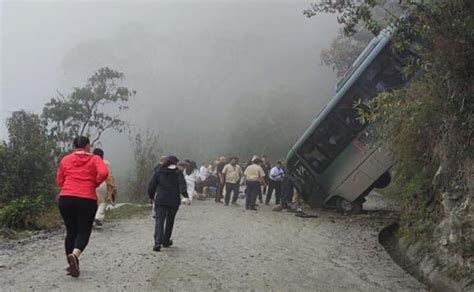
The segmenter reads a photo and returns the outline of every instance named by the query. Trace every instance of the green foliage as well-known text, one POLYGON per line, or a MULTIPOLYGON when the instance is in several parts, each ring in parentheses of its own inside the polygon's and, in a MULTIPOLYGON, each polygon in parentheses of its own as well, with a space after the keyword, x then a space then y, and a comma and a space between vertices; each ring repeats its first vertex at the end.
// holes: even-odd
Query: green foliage
POLYGON ((434 96, 429 93, 426 89, 426 79, 424 79, 414 82, 409 88, 392 92, 384 93, 369 102, 368 106, 372 110, 369 115, 362 113, 361 118, 367 122, 373 123, 377 123, 376 133, 379 137, 380 141, 384 141, 388 143, 388 147, 396 156, 395 172, 397 173, 397 178, 401 184, 408 186, 408 181, 418 175, 420 171, 430 173, 432 176, 437 167, 437 162, 433 147, 438 138, 438 129, 442 120, 442 109, 434 96), (404 98, 407 96, 412 96, 417 98, 404 98))
POLYGON ((357 31, 358 26, 361 22, 366 29, 375 35, 379 33, 386 24, 375 17, 374 16, 374 8, 378 7, 379 9, 383 9, 388 16, 384 17, 383 19, 388 18, 393 16, 393 13, 389 10, 385 8, 385 3, 394 1, 380 0, 350 0, 340 1, 338 0, 332 1, 323 0, 318 3, 311 4, 310 8, 303 11, 303 14, 308 17, 312 17, 320 13, 327 13, 338 14, 338 22, 343 25, 343 31, 346 36, 353 36, 357 31))
POLYGON ((0 225, 5 227, 18 229, 29 228, 35 227, 35 218, 44 210, 47 205, 42 196, 37 197, 21 197, 10 201, 6 207, 0 209, 0 225))
POLYGON ((157 135, 153 131, 146 130, 137 133, 133 139, 134 159, 134 169, 130 176, 128 183, 127 195, 130 202, 144 202, 148 201, 148 197, 146 194, 147 188, 155 167, 158 163, 159 159, 163 152, 157 135))
POLYGON ((2 141, 0 145, 0 207, 3 205, 8 198, 12 191, 11 190, 11 185, 8 180, 8 178, 12 175, 9 171, 9 164, 7 163, 8 155, 7 148, 6 144, 2 141))
POLYGON ((28 228, 33 227, 36 216, 52 203, 57 192, 54 181, 55 168, 52 153, 53 146, 46 138, 45 130, 38 116, 24 111, 16 111, 7 121, 7 126, 9 137, 8 143, 3 142, 0 148, 0 207, 0 225, 13 228, 28 228))
POLYGON ((7 121, 7 127, 9 135, 9 139, 8 144, 4 142, 0 149, 0 204, 5 204, 11 200, 21 196, 30 197, 36 197, 41 194, 52 200, 56 191, 54 187, 54 163, 51 149, 53 148, 46 138, 45 131, 37 115, 28 113, 24 111, 16 111, 7 121))
POLYGON ((123 80, 124 74, 105 67, 98 70, 93 76, 89 78, 87 84, 83 87, 76 87, 72 93, 68 96, 59 93, 59 96, 50 100, 43 109, 42 118, 48 129, 49 136, 57 142, 61 152, 65 152, 71 149, 71 141, 77 136, 82 135, 89 136, 92 144, 96 143, 100 138, 104 131, 110 129, 122 132, 126 126, 126 122, 119 118, 119 113, 127 109, 127 101, 136 93, 128 88, 116 85, 118 81, 123 80))
MULTIPOLYGON (((459 193, 461 197, 470 195, 469 187, 473 179, 461 169, 473 158, 474 90, 472 79, 474 71, 474 32, 472 24, 472 15, 474 15, 474 4, 469 1, 428 1, 423 5, 409 6, 414 21, 410 29, 423 39, 423 47, 419 48, 420 60, 418 64, 410 64, 418 73, 420 77, 411 83, 407 88, 382 94, 370 102, 370 112, 362 112, 362 119, 378 124, 377 133, 395 155, 396 159, 395 171, 396 175, 397 191, 402 202, 402 233, 409 237, 429 237, 440 218, 440 194, 447 191, 459 193), (443 172, 441 182, 435 182, 436 173, 441 164, 443 172)), ((462 244, 463 251, 458 253, 465 255, 466 247, 472 245, 472 238, 466 239, 472 227, 458 226, 461 231, 461 240, 470 242, 462 244)), ((401 43, 401 47, 408 45, 401 43)))

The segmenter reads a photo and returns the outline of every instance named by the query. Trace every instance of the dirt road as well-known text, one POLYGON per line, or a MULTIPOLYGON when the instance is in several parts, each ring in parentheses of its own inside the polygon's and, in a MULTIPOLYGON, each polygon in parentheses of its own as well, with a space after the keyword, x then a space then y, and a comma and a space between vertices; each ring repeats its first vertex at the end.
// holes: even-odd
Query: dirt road
POLYGON ((102 230, 94 230, 90 244, 81 259, 81 278, 74 279, 65 275, 66 262, 63 253, 62 233, 20 243, 2 245, 0 252, 0 290, 5 291, 151 291, 223 291, 228 290, 287 291, 422 291, 426 288, 395 264, 377 240, 378 231, 391 217, 390 212, 370 212, 362 215, 347 217, 330 212, 321 212, 319 218, 304 219, 296 217, 291 213, 273 213, 269 207, 263 207, 257 212, 219 205, 209 200, 204 202, 197 201, 192 207, 182 206, 178 213, 174 237, 175 246, 158 253, 152 251, 152 238, 153 222, 151 216, 107 223, 102 230))

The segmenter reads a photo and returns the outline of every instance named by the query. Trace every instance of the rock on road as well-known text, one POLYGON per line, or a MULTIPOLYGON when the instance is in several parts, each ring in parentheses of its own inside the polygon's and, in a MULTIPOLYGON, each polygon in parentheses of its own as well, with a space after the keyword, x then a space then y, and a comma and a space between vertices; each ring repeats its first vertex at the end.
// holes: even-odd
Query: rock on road
POLYGON ((63 251, 63 234, 58 233, 39 239, 2 246, 0 250, 0 290, 5 291, 209 291, 243 290, 268 291, 425 291, 425 287, 394 263, 377 240, 377 233, 389 219, 369 214, 346 217, 330 212, 322 212, 320 218, 305 219, 296 217, 291 213, 273 213, 269 207, 261 207, 258 212, 246 211, 241 207, 226 207, 209 201, 197 201, 191 206, 182 206, 178 213, 173 236, 175 246, 158 253, 152 251, 153 219, 149 216, 106 223, 103 228, 94 230, 90 243, 81 259, 81 278, 75 279, 65 275, 66 260, 63 251))

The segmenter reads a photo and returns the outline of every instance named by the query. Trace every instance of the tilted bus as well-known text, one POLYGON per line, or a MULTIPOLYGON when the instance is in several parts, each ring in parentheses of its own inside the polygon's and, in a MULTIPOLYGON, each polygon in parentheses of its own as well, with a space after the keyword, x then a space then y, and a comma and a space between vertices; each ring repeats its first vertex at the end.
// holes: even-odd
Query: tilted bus
POLYGON ((286 161, 288 172, 294 180, 296 188, 302 195, 304 200, 313 207, 337 207, 340 211, 351 212, 357 212, 361 210, 366 197, 373 188, 384 188, 390 183, 391 178, 389 170, 393 164, 393 159, 390 154, 375 146, 375 138, 369 135, 370 125, 361 124, 355 105, 366 103, 381 92, 404 86, 407 82, 402 76, 403 57, 399 54, 394 54, 391 47, 394 30, 386 29, 373 39, 355 61, 343 78, 337 83, 335 95, 315 118, 309 127, 287 154, 286 161))

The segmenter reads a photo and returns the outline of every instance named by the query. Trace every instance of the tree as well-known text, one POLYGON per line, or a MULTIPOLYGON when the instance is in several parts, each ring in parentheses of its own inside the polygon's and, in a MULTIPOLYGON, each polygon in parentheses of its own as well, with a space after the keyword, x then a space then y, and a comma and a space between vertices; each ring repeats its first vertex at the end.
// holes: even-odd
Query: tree
POLYGON ((330 13, 339 15, 337 19, 340 24, 343 24, 343 31, 346 36, 352 36, 358 31, 360 31, 361 26, 376 35, 381 31, 381 29, 389 24, 397 21, 398 19, 397 15, 399 11, 392 11, 394 5, 398 7, 400 2, 413 2, 409 0, 405 1, 383 0, 323 0, 318 3, 314 3, 307 9, 303 11, 303 14, 308 17, 312 17, 320 13, 330 13), (385 17, 380 17, 381 11, 384 13, 385 17))
POLYGON ((326 1, 322 3, 312 5, 310 9, 305 10, 304 13, 307 17, 312 17, 318 12, 339 12, 343 14, 338 19, 340 23, 346 24, 337 37, 332 42, 330 48, 321 51, 320 57, 323 64, 332 68, 337 73, 338 77, 342 77, 350 67, 369 42, 380 30, 380 28, 389 24, 387 18, 393 22, 399 16, 403 14, 398 0, 383 0, 379 1, 362 1, 335 1, 337 2, 326 1), (363 17, 370 17, 372 26, 368 26, 366 22, 360 23, 358 17, 362 17, 361 13, 371 12, 363 17), (349 3, 345 7, 343 2, 349 3), (362 6, 357 6, 357 3, 362 6))
POLYGON ((322 50, 320 55, 322 63, 327 66, 329 66, 336 72, 338 77, 342 77, 369 42, 373 35, 366 31, 357 33, 352 36, 345 36, 342 31, 332 42, 330 48, 322 50))
POLYGON ((89 136, 92 144, 96 143, 101 137, 104 132, 110 129, 121 132, 125 129, 127 123, 118 117, 121 112, 129 108, 127 106, 128 99, 137 93, 125 87, 117 85, 117 81, 121 81, 124 77, 123 73, 105 67, 100 69, 89 78, 87 84, 83 87, 76 87, 70 95, 66 96, 59 92, 57 97, 50 100, 43 109, 42 118, 49 132, 49 136, 55 140, 58 144, 60 151, 65 152, 71 148, 71 141, 77 136, 82 135, 89 136))
POLYGON ((130 200, 136 202, 143 202, 147 200, 146 192, 148 184, 154 169, 158 163, 163 151, 158 136, 153 131, 147 130, 145 131, 141 131, 135 134, 133 138, 134 154, 134 162, 135 164, 133 173, 130 176, 127 192, 130 200))
POLYGON ((37 227, 36 222, 37 215, 44 211, 53 201, 57 193, 54 178, 55 170, 53 156, 53 147, 46 137, 46 132, 38 115, 16 110, 7 121, 8 143, 3 142, 0 147, 0 227, 16 228, 37 227))
POLYGON ((56 192, 54 185, 54 161, 52 157, 52 145, 46 140, 46 132, 38 116, 24 111, 16 111, 7 121, 7 125, 9 141, 0 147, 0 202, 5 203, 13 199, 25 196, 30 197, 44 196, 44 199, 51 200, 54 196, 56 192))

